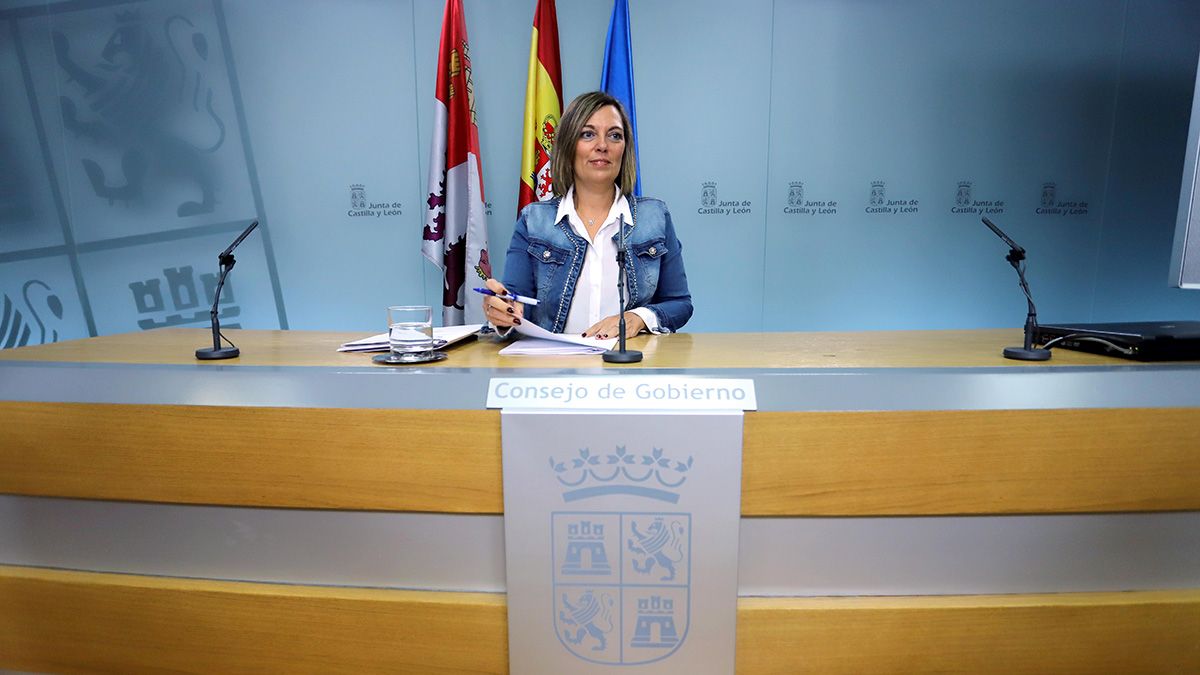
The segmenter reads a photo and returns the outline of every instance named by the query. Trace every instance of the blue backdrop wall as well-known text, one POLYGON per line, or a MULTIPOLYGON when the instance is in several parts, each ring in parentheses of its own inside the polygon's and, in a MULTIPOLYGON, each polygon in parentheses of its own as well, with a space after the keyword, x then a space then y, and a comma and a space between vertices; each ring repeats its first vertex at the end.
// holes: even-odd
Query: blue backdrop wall
MULTIPOLYGON (((1029 274, 1043 321, 1200 318, 1200 293, 1167 288, 1167 274, 1200 35, 1200 3, 1181 0, 1012 1, 630 0, 644 190, 667 201, 682 238, 697 310, 688 331, 839 330, 1020 326, 1025 309, 1003 246, 978 221, 986 212, 1030 252, 1029 274)), ((386 304, 440 301, 440 276, 420 256, 435 60, 443 7, 441 0, 89 0, 0 4, 0 346, 207 322, 218 253, 254 217, 264 226, 242 246, 223 309, 227 326, 380 331, 386 304)), ((471 47, 493 260, 500 269, 515 215, 521 125, 533 0, 464 0, 471 47)), ((565 98, 597 87, 610 1, 558 0, 565 98)))

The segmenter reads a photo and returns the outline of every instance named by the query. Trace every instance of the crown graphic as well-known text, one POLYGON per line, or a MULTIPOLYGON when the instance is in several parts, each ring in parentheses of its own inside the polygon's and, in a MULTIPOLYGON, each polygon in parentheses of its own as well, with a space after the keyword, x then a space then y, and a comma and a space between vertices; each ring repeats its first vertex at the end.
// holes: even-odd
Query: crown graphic
POLYGON ((789 187, 801 187, 803 186, 803 182, 801 181, 792 181, 788 183, 789 187))
POLYGON ((1043 183, 1043 189, 1051 189, 1056 187, 1056 183, 1052 181, 1048 182, 1043 183))
POLYGON ((687 472, 694 466, 691 455, 684 461, 665 456, 662 448, 653 448, 650 454, 629 453, 625 446, 617 446, 614 452, 606 454, 594 454, 587 448, 579 449, 576 457, 560 461, 551 456, 548 461, 557 481, 564 487, 563 500, 569 502, 605 495, 622 494, 646 497, 670 503, 677 503, 681 494, 677 491, 687 480, 687 472))
POLYGON ((959 188, 968 188, 973 185, 973 181, 959 181, 957 184, 959 188))
POLYGON ((702 187, 705 188, 715 188, 716 186, 716 182, 714 181, 706 181, 702 182, 702 187))
POLYGON ((881 188, 885 186, 885 181, 879 180, 875 181, 871 181, 871 187, 874 188, 881 188))
POLYGON ((364 184, 354 183, 356 184, 351 184, 350 187, 353 190, 361 190, 365 189, 365 184, 364 184))

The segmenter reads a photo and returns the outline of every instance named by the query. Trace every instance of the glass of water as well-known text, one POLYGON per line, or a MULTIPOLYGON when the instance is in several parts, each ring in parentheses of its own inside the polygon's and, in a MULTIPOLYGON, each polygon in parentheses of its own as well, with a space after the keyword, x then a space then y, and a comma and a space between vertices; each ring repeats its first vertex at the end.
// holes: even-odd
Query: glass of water
POLYGON ((399 359, 418 359, 428 357, 433 348, 432 325, 432 310, 430 306, 391 306, 387 308, 389 345, 392 357, 399 359))

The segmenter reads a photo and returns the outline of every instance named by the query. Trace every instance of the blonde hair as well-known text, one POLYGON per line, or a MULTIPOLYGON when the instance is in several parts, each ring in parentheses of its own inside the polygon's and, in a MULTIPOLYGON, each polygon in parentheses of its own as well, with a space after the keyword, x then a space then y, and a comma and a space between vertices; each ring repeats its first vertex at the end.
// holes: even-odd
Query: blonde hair
POLYGON ((616 183, 623 195, 632 195, 636 181, 636 161, 633 136, 629 118, 620 101, 605 92, 595 91, 580 95, 569 103, 560 121, 551 160, 551 171, 554 195, 563 198, 575 182, 574 165, 576 144, 587 122, 596 111, 607 106, 615 107, 621 119, 624 130, 625 146, 616 183))

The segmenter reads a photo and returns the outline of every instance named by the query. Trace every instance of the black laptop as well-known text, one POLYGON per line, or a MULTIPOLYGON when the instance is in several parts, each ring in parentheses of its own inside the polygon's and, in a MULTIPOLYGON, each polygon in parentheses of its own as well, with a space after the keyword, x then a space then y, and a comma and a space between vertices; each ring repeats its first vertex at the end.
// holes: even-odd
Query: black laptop
POLYGON ((1036 344, 1055 348, 1059 347, 1142 361, 1185 360, 1200 359, 1200 321, 1092 323, 1039 325, 1035 338, 1036 344))

